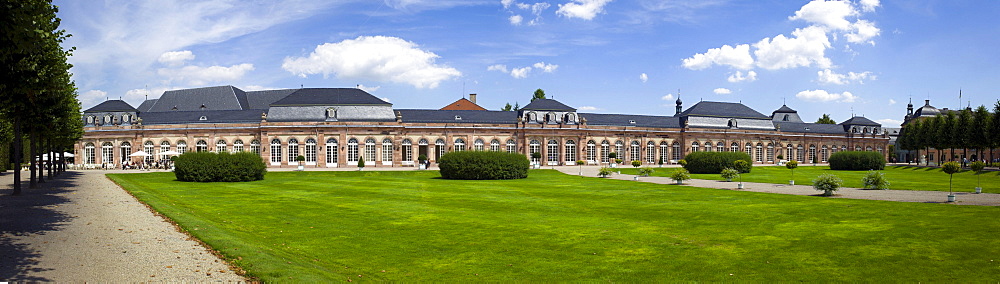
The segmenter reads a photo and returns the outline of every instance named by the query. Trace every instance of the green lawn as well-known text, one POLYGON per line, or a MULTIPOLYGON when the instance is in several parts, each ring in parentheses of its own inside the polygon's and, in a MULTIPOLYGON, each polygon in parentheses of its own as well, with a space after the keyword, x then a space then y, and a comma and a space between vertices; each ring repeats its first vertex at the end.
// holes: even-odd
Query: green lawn
POLYGON ((995 282, 1000 280, 1000 208, 826 198, 697 188, 563 175, 553 170, 533 170, 528 179, 501 181, 456 181, 440 179, 435 171, 389 172, 271 172, 264 181, 245 183, 188 183, 175 181, 171 173, 113 174, 109 177, 262 281, 318 282, 360 280, 408 282, 505 281, 537 282, 596 281, 658 282, 673 281, 734 281, 995 282))
MULTIPOLYGON (((889 188, 901 190, 949 191, 949 176, 938 168, 932 168, 905 166, 887 166, 883 172, 891 184, 889 188)), ((844 187, 862 188, 862 178, 868 171, 840 171, 830 170, 828 166, 800 166, 794 170, 795 184, 810 185, 817 176, 828 173, 836 175, 844 180, 844 187)), ((990 171, 977 175, 968 169, 954 175, 953 187, 955 192, 973 192, 977 184, 977 178, 981 179, 981 186, 984 193, 1000 193, 1000 171, 990 171)), ((743 181, 764 183, 787 184, 791 177, 791 171, 783 166, 754 166, 751 172, 743 175, 743 181)), ((719 174, 691 174, 692 178, 711 180, 724 180, 719 174)), ((654 168, 653 176, 660 176, 667 177, 676 169, 672 168, 654 168)), ((631 167, 621 168, 622 174, 636 174, 637 170, 631 167)))

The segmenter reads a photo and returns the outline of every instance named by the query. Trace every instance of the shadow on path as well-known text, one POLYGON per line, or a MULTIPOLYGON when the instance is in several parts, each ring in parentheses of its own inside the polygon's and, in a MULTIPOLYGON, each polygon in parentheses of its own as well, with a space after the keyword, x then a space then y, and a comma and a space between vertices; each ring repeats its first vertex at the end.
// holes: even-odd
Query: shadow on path
POLYGON ((35 282, 52 280, 31 275, 43 271, 39 268, 33 268, 39 263, 36 259, 41 255, 29 248, 27 244, 15 241, 16 237, 43 234, 56 230, 71 218, 56 208, 71 202, 64 195, 74 191, 81 174, 76 172, 65 172, 52 180, 48 180, 34 189, 27 188, 27 182, 22 182, 22 194, 18 196, 10 196, 13 189, 13 173, 5 172, 0 175, 0 208, 0 281, 35 282))

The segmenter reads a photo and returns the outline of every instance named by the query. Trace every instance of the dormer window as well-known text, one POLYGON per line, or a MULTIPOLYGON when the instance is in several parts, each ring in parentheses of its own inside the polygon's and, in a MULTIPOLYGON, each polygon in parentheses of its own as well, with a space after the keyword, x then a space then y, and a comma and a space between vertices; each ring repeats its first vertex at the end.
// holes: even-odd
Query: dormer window
POLYGON ((201 110, 205 110, 207 108, 203 103, 200 107, 201 110))
POLYGON ((336 118, 337 113, 336 109, 332 108, 328 108, 326 111, 327 118, 336 118))
POLYGON ((785 114, 783 117, 783 121, 789 121, 789 114, 785 114))
POLYGON ((636 124, 636 121, 634 120, 629 120, 629 124, 636 124))
POLYGON ((456 120, 462 120, 462 117, 458 115, 455 115, 454 118, 456 120))
POLYGON ((109 114, 110 115, 105 115, 104 120, 104 124, 111 124, 113 123, 113 119, 111 115, 109 114))
POLYGON ((575 114, 571 113, 569 113, 565 115, 565 121, 569 123, 577 122, 575 121, 577 120, 575 114))
POLYGON ((87 116, 86 120, 87 122, 87 124, 94 124, 95 117, 93 116, 87 116))
MULTIPOLYGON (((728 123, 728 126, 733 129, 738 128, 738 123, 736 119, 730 119, 728 123)), ((786 116, 786 121, 787 119, 787 114, 786 116)))
POLYGON ((131 121, 130 119, 130 115, 126 114, 122 115, 122 123, 127 123, 131 121))
POLYGON ((547 113, 545 118, 547 123, 558 123, 559 121, 559 120, 558 116, 554 113, 550 112, 551 113, 547 113))
POLYGON ((202 116, 198 119, 201 121, 205 121, 207 120, 207 116, 202 116))
POLYGON ((537 122, 537 115, 536 113, 532 111, 527 114, 527 121, 532 122, 537 122))
POLYGON ((174 111, 178 110, 178 108, 175 104, 175 106, 173 106, 171 110, 175 110, 174 111))

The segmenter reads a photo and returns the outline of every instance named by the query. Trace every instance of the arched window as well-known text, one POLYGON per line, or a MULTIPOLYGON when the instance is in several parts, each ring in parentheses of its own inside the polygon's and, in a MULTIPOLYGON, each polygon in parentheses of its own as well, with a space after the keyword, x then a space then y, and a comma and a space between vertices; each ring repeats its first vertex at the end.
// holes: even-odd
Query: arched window
POLYGON ((536 112, 532 111, 527 113, 527 121, 530 122, 538 122, 538 120, 536 112))
POLYGON ((756 145, 755 158, 756 162, 761 163, 759 162, 763 162, 763 144, 761 143, 757 143, 756 145))
POLYGON ((281 141, 278 139, 272 139, 270 146, 270 161, 272 165, 279 165, 282 161, 282 156, 281 141))
POLYGON ((608 154, 610 151, 610 146, 609 141, 605 140, 601 142, 601 151, 600 155, 601 159, 601 163, 609 163, 609 159, 608 154))
POLYGON ((786 150, 786 159, 789 161, 794 160, 794 148, 792 144, 788 144, 786 150))
POLYGON ((752 157, 753 157, 753 150, 752 152, 753 147, 752 143, 749 143, 749 142, 745 144, 745 152, 752 157))
POLYGON ((739 144, 737 142, 733 142, 730 146, 730 152, 738 152, 739 150, 739 144))
POLYGON ((767 146, 767 162, 772 162, 774 161, 775 153, 775 147, 773 143, 768 143, 767 146))
POLYGON ((88 125, 93 125, 95 122, 95 116, 90 115, 92 116, 87 116, 87 120, 86 121, 88 125))
POLYGON ((250 144, 250 151, 258 155, 259 156, 261 152, 260 143, 260 141, 255 139, 256 140, 252 140, 250 144))
POLYGON ((574 140, 566 140, 564 147, 564 160, 567 165, 573 165, 577 159, 576 148, 576 144, 574 140))
POLYGON ((109 125, 113 124, 113 119, 111 115, 109 114, 104 116, 104 124, 109 125))
POLYGON ((110 142, 104 142, 102 145, 102 163, 115 163, 113 152, 114 152, 113 148, 113 144, 110 142))
POLYGON ((382 149, 381 156, 383 164, 386 164, 391 165, 391 164, 393 160, 393 143, 391 139, 387 138, 385 138, 382 142, 382 149))
POLYGON ((678 161, 681 160, 682 154, 681 146, 679 142, 675 141, 671 144, 672 150, 672 157, 674 161, 678 161))
POLYGON ((474 150, 477 151, 484 151, 484 141, 481 139, 476 139, 474 142, 474 150))
POLYGON ((120 152, 119 150, 120 156, 120 162, 124 162, 129 160, 129 156, 132 152, 131 150, 131 146, 130 142, 125 141, 127 142, 121 142, 119 148, 120 146, 120 152))
POLYGON ((556 124, 554 123, 560 123, 558 115, 552 112, 550 112, 546 114, 546 122, 549 123, 556 124))
POLYGON ((595 163, 597 158, 597 154, 596 145, 595 141, 591 140, 588 140, 586 146, 586 160, 590 163, 595 163))
POLYGON ((461 138, 459 138, 455 140, 455 142, 453 148, 454 151, 465 151, 465 140, 461 138))
POLYGON ((227 152, 227 142, 223 140, 218 140, 216 146, 216 152, 218 153, 227 152))
POLYGON ((435 161, 439 161, 441 156, 447 152, 445 145, 445 141, 442 139, 437 139, 435 143, 435 147, 436 149, 435 153, 436 157, 435 156, 435 161))
POLYGON ((130 116, 129 114, 123 114, 122 117, 122 124, 127 124, 131 121, 130 116))
POLYGON ((867 146, 865 150, 866 151, 872 151, 872 147, 871 146, 867 146))
POLYGON ((418 143, 419 146, 425 146, 429 144, 429 141, 427 139, 423 138, 419 140, 418 143))
POLYGON ((294 138, 290 138, 287 143, 288 157, 287 161, 290 163, 294 161, 296 161, 297 158, 300 154, 300 149, 299 147, 298 140, 294 138))
POLYGON ((804 163, 808 162, 805 160, 804 146, 800 144, 795 148, 797 149, 796 154, 797 159, 800 163, 804 163))
POLYGON ((496 139, 492 139, 494 140, 491 140, 490 145, 491 146, 490 151, 499 152, 500 150, 500 141, 496 139))
POLYGON ((828 159, 828 147, 827 145, 823 145, 821 149, 821 160, 822 162, 826 162, 828 159))
POLYGON ((816 150, 817 150, 816 146, 811 144, 810 146, 809 144, 809 150, 808 161, 806 162, 812 162, 812 161, 816 160, 816 150))
POLYGON ((855 151, 861 151, 862 149, 862 147, 860 146, 855 146, 855 151))
POLYGON ((531 140, 529 143, 529 157, 531 157, 531 161, 536 163, 541 161, 539 161, 539 159, 532 157, 532 153, 537 153, 541 154, 541 149, 540 142, 537 140, 531 140))
POLYGON ((304 152, 305 156, 305 161, 307 165, 316 165, 317 159, 317 144, 315 139, 311 138, 307 138, 305 142, 304 152))
POLYGON ((618 159, 621 159, 626 160, 624 148, 624 143, 620 140, 615 142, 615 151, 618 155, 618 159))
POLYGON ((704 143, 703 142, 704 147, 703 151, 707 152, 711 152, 713 147, 713 142, 709 141, 704 143))
POLYGON ((569 123, 573 123, 576 122, 576 115, 572 113, 567 113, 565 116, 565 122, 569 123))
POLYGON ((325 144, 326 167, 336 167, 338 163, 339 153, 338 148, 338 141, 334 138, 328 138, 325 144))
POLYGON ((511 139, 510 139, 506 141, 507 152, 510 153, 515 153, 516 151, 516 144, 515 140, 511 139))
POLYGON ((156 154, 154 150, 155 148, 155 144, 151 141, 145 141, 143 147, 143 151, 149 154, 151 156, 146 156, 144 159, 146 163, 151 163, 155 160, 155 156, 156 154))
POLYGON ((375 139, 371 138, 369 138, 365 140, 365 144, 364 159, 369 162, 373 162, 376 161, 376 143, 375 139))
POLYGON ((693 141, 691 147, 691 151, 692 153, 700 151, 699 150, 700 146, 698 142, 697 141, 693 141))
POLYGON ((721 142, 717 142, 716 147, 716 151, 719 152, 723 152, 725 151, 725 147, 724 143, 720 141, 721 142))
POLYGON ((160 143, 160 153, 170 151, 170 146, 171 146, 169 141, 168 141, 165 140, 160 143))
POLYGON ((187 145, 185 141, 183 140, 181 140, 177 142, 177 149, 176 151, 182 154, 186 153, 187 147, 187 145))
POLYGON ((92 143, 87 143, 86 142, 84 151, 85 161, 86 164, 96 164, 96 156, 95 145, 92 143))
POLYGON ((733 129, 738 128, 738 124, 736 119, 730 119, 728 123, 728 126, 733 129))
POLYGON ((404 139, 401 143, 401 151, 402 157, 401 161, 413 161, 413 154, 412 156, 413 150, 412 141, 409 139, 404 139))
POLYGON ((630 157, 629 155, 630 160, 637 160, 641 161, 642 157, 641 154, 641 150, 639 141, 632 141, 630 144, 630 157))
POLYGON ((207 150, 207 142, 203 140, 198 140, 196 143, 196 152, 206 152, 207 150))
POLYGON ((351 138, 348 140, 346 156, 347 154, 347 160, 350 165, 356 165, 360 157, 359 154, 359 141, 355 138, 351 138))
POLYGON ((876 148, 878 149, 876 149, 879 154, 885 154, 883 153, 883 149, 880 145, 879 147, 876 148))
POLYGON ((546 155, 548 164, 552 165, 558 163, 559 153, 559 145, 558 141, 554 140, 549 140, 547 144, 547 151, 546 155))
POLYGON ((846 145, 842 145, 840 150, 843 151, 847 151, 847 149, 848 149, 846 145))
POLYGON ((656 145, 653 141, 649 141, 647 144, 646 151, 647 151, 646 156, 646 161, 648 164, 652 164, 656 163, 656 145))
POLYGON ((337 110, 334 108, 327 108, 326 113, 326 118, 330 120, 335 120, 337 117, 337 110))
POLYGON ((243 152, 244 150, 244 143, 242 140, 238 139, 235 139, 233 143, 233 152, 243 152))
POLYGON ((664 162, 666 163, 670 161, 669 154, 669 144, 665 141, 661 141, 659 145, 660 145, 660 159, 664 162))

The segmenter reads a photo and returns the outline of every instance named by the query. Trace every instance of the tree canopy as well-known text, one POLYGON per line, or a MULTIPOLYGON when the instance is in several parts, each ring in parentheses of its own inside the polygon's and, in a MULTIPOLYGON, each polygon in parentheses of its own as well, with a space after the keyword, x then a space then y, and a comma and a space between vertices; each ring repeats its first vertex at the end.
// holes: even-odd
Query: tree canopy
POLYGON ((537 99, 546 99, 546 96, 544 90, 540 89, 537 89, 534 93, 532 98, 531 101, 535 101, 537 99))
POLYGON ((824 114, 815 122, 818 124, 836 124, 836 122, 831 118, 829 114, 824 114))

